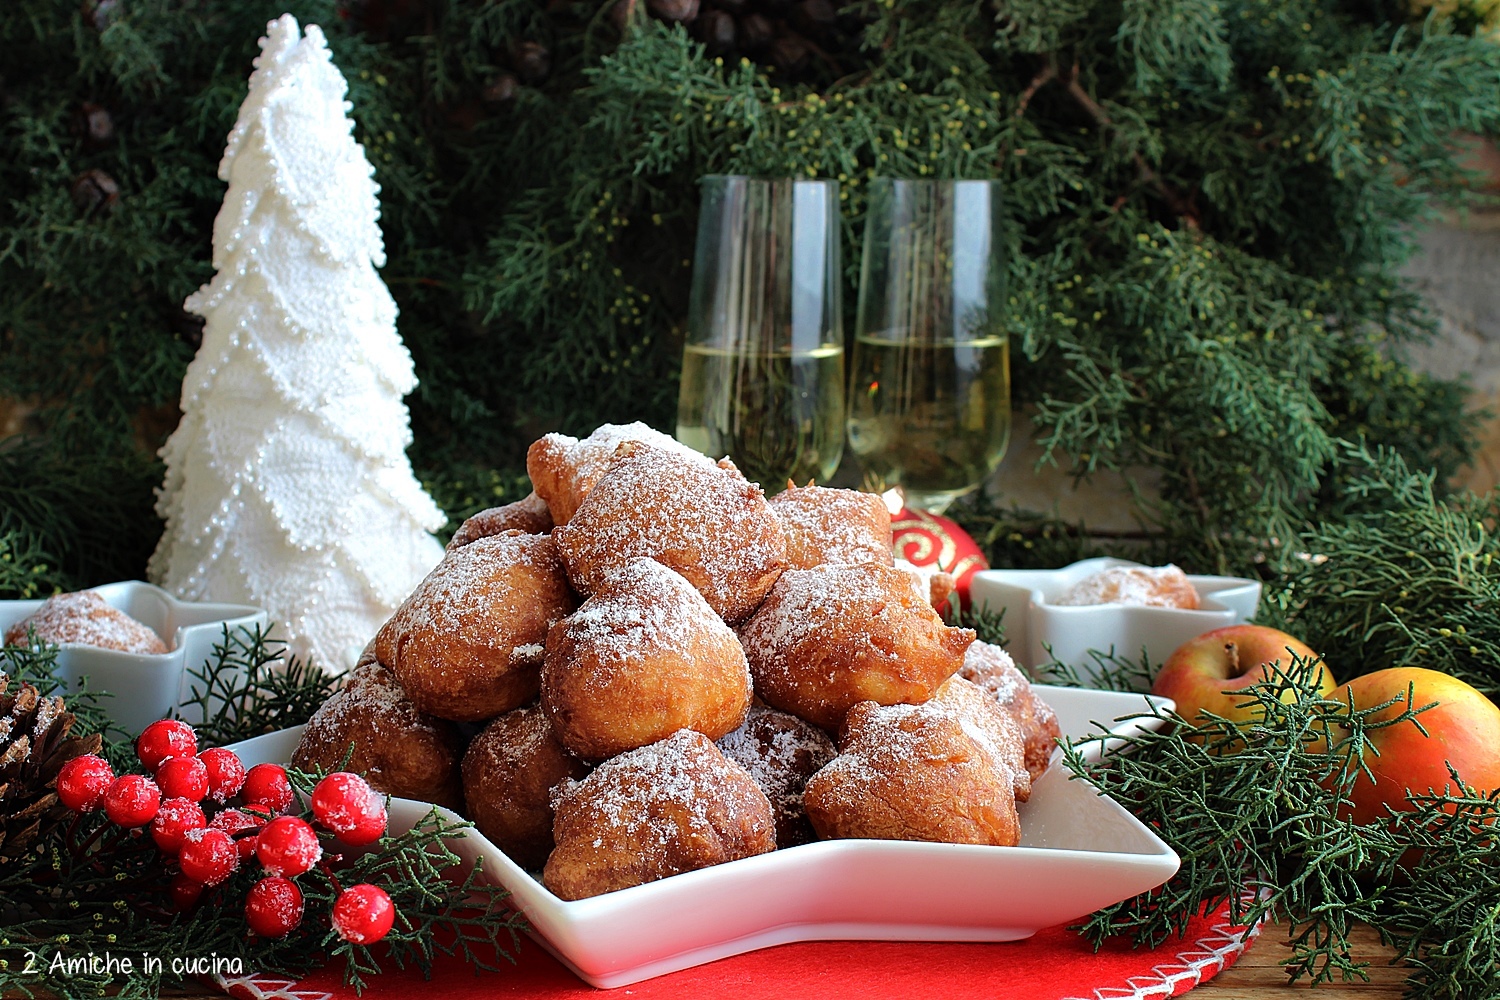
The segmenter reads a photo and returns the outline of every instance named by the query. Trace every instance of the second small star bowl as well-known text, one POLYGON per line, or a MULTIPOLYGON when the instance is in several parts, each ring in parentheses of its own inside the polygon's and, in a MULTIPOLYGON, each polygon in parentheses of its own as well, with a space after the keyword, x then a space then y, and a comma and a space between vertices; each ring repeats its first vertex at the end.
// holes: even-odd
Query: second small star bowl
POLYGON ((974 575, 970 595, 975 607, 1003 613, 1007 649, 1022 666, 1034 668, 1055 660, 1074 668, 1086 683, 1097 676, 1091 650, 1137 660, 1144 651, 1153 665, 1159 665, 1182 643, 1209 630, 1246 621, 1256 612, 1262 584, 1248 578, 1188 575, 1201 604, 1198 610, 1113 604, 1066 606, 1054 603, 1078 582, 1109 567, 1142 565, 1109 557, 1085 560, 1053 570, 987 570, 974 575))

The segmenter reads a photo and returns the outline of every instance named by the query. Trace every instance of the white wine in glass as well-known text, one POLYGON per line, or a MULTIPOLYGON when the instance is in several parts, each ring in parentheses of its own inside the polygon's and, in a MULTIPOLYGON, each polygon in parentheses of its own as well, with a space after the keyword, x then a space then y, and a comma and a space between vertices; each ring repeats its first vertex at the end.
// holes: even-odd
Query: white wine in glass
POLYGON ((845 378, 836 182, 759 179, 740 176, 711 176, 704 179, 678 408, 676 439, 714 458, 729 455, 748 479, 761 483, 768 495, 783 489, 788 481, 828 480, 837 468, 844 448, 845 378))
POLYGON ((863 258, 849 397, 848 441, 863 470, 865 488, 880 491, 899 486, 909 506, 939 513, 958 497, 975 489, 998 467, 1008 444, 1011 418, 1008 343, 1003 322, 1004 286, 998 183, 986 181, 899 181, 879 178, 872 186, 863 258))

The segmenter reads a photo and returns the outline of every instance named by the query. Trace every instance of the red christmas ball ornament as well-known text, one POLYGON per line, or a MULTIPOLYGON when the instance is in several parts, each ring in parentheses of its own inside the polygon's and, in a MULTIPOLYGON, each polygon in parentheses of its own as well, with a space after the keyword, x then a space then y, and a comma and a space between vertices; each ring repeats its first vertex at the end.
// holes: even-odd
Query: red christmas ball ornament
POLYGON ((920 510, 903 508, 892 515, 892 544, 895 558, 908 562, 920 569, 946 572, 954 578, 956 591, 964 608, 968 608, 970 583, 976 572, 990 568, 982 550, 972 537, 951 519, 920 510))

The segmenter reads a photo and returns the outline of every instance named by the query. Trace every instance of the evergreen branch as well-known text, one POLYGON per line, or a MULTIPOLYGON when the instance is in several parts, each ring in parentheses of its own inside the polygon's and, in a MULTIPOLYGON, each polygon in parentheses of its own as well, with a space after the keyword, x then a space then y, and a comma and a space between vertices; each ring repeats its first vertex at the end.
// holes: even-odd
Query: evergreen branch
POLYGON ((194 683, 182 706, 191 721, 205 746, 221 746, 306 722, 337 688, 339 682, 311 662, 287 656, 284 644, 259 627, 239 627, 231 632, 226 625, 221 641, 214 645, 212 658, 187 670, 194 683))

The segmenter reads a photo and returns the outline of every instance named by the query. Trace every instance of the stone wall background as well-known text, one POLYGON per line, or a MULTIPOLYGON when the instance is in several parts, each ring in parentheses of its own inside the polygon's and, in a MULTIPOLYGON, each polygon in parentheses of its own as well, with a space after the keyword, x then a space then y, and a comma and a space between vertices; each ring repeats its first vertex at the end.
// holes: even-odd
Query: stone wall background
POLYGON ((1480 452, 1473 467, 1461 471, 1455 483, 1482 492, 1500 485, 1500 210, 1447 219, 1423 232, 1419 238, 1421 249, 1405 269, 1430 302, 1439 320, 1439 333, 1432 343, 1406 348, 1407 358, 1414 366, 1444 378, 1466 377, 1474 391, 1469 405, 1492 412, 1484 426, 1480 452))

